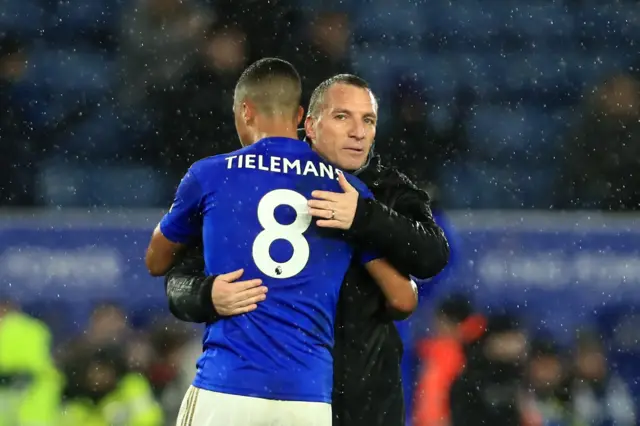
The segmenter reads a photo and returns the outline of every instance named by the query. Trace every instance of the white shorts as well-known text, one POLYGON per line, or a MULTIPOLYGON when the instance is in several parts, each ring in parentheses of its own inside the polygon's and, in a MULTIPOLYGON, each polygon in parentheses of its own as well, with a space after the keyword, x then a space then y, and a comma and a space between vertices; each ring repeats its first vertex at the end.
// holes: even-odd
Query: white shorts
POLYGON ((332 416, 331 405, 327 403, 294 401, 271 400, 267 399, 219 393, 201 389, 191 386, 184 397, 177 419, 176 426, 332 426, 332 416))

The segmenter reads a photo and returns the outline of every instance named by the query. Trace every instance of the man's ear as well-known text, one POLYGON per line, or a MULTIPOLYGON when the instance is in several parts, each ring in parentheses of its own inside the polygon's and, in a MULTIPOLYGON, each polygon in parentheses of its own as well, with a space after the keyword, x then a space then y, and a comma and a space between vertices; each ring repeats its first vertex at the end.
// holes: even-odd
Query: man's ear
POLYGON ((301 106, 299 106, 296 118, 296 126, 303 120, 304 114, 304 108, 301 106))
POLYGON ((245 102, 242 103, 242 116, 245 123, 245 124, 249 125, 254 121, 255 115, 255 109, 251 103, 245 101, 245 102))
POLYGON ((316 120, 313 116, 307 115, 304 124, 305 133, 307 137, 312 143, 315 141, 316 137, 315 126, 316 120))

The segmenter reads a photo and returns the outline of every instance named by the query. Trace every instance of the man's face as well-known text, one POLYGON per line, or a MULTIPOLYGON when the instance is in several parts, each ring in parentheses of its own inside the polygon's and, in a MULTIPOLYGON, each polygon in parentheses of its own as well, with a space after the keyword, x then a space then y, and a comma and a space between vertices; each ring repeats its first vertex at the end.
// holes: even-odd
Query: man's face
POLYGON ((90 327, 90 334, 92 338, 96 340, 107 341, 116 339, 126 330, 127 326, 126 317, 123 311, 114 306, 99 307, 92 315, 90 327))
POLYGON ((557 356, 549 355, 545 355, 532 359, 529 366, 529 377, 531 384, 536 391, 546 391, 555 389, 560 383, 562 379, 563 371, 561 360, 557 356))
POLYGON ((341 13, 329 13, 319 17, 316 23, 311 26, 312 38, 316 45, 327 52, 335 56, 343 54, 348 48, 350 34, 349 27, 348 16, 341 13))
POLYGON ((363 166, 367 159, 373 143, 376 131, 377 111, 377 104, 370 90, 346 84, 338 83, 328 89, 324 96, 322 108, 317 117, 308 117, 305 126, 306 133, 313 142, 314 149, 326 160, 344 170, 349 171, 356 170, 363 166))
POLYGON ((209 66, 220 72, 235 73, 246 65, 246 45, 245 41, 246 37, 244 33, 236 29, 229 29, 229 30, 212 35, 205 45, 204 54, 209 66))
POLYGON ((590 350, 583 350, 578 353, 576 361, 577 372, 580 377, 587 380, 602 380, 607 375, 607 363, 605 355, 599 350, 588 349, 590 350))
POLYGON ((26 67, 26 60, 23 53, 14 53, 4 57, 0 57, 0 80, 4 80, 12 82, 18 81, 25 71, 26 67))

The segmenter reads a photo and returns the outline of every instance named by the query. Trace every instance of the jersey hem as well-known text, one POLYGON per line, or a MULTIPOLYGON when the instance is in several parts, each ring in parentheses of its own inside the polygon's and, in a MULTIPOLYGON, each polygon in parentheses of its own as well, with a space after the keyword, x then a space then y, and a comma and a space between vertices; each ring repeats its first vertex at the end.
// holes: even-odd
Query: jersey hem
POLYGON ((331 404, 331 397, 329 397, 318 395, 304 395, 298 394, 294 395, 285 393, 271 392, 267 393, 245 388, 224 386, 210 383, 205 383, 205 381, 195 378, 192 384, 194 387, 209 391, 240 396, 259 398, 273 400, 291 401, 298 402, 310 402, 331 404))

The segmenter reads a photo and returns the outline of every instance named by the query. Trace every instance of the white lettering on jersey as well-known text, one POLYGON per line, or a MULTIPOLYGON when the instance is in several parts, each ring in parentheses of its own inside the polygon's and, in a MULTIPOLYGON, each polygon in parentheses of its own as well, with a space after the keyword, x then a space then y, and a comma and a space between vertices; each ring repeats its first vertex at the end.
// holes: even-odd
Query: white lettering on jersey
POLYGON ((291 173, 304 176, 311 175, 318 177, 337 180, 342 171, 325 162, 316 162, 308 160, 303 162, 298 159, 291 159, 284 157, 270 156, 266 156, 255 154, 246 154, 244 155, 234 155, 225 158, 228 169, 250 169, 259 170, 272 173, 291 173))

